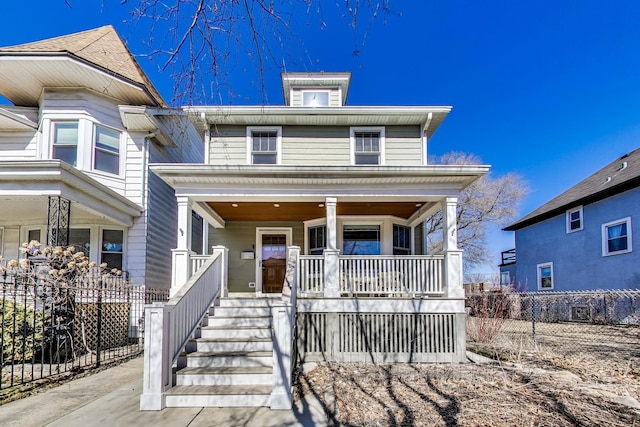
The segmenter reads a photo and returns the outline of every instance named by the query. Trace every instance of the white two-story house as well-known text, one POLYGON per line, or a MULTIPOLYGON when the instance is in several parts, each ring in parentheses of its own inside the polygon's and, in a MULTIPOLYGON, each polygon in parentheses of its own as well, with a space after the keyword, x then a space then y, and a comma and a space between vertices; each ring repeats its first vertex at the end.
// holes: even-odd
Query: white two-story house
POLYGON ((153 340, 147 337, 145 383, 140 406, 144 409, 160 409, 165 406, 267 405, 275 408, 291 406, 291 371, 296 353, 300 360, 356 361, 461 362, 465 360, 464 300, 461 251, 457 247, 456 213, 458 193, 489 170, 488 166, 427 164, 428 141, 450 111, 450 106, 349 106, 347 102, 351 73, 283 73, 282 78, 284 106, 189 107, 184 110, 205 139, 205 161, 197 164, 152 164, 150 169, 175 190, 178 203, 178 230, 189 229, 195 209, 209 226, 208 241, 214 254, 207 258, 192 253, 191 234, 180 234, 173 255, 172 299, 166 306, 148 309, 146 331, 153 331, 153 340), (424 220, 440 211, 444 217, 443 252, 425 253, 424 220))
MULTIPOLYGON (((169 109, 167 105, 112 27, 106 27, 32 43, 0 48, 0 92, 11 104, 0 106, 0 254, 6 260, 20 257, 19 247, 24 242, 36 240, 48 245, 74 245, 89 254, 90 258, 122 270, 132 283, 155 288, 170 288, 171 249, 177 245, 177 213, 174 190, 148 170, 150 162, 203 162, 203 141, 183 112, 169 109)), ((194 238, 192 250, 203 253, 202 239, 194 238)), ((194 216, 195 234, 201 236, 197 226, 198 218, 194 216)))

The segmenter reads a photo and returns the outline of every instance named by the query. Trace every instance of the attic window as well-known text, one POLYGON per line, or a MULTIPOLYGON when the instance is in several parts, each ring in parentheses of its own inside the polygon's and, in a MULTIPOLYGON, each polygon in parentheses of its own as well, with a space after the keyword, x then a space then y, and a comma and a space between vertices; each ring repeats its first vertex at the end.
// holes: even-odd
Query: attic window
POLYGON ((582 230, 583 228, 583 210, 581 205, 580 207, 570 210, 566 211, 566 232, 569 233, 582 230))
POLYGON ((329 106, 329 91, 310 91, 306 90, 302 92, 302 105, 305 107, 324 107, 329 106))

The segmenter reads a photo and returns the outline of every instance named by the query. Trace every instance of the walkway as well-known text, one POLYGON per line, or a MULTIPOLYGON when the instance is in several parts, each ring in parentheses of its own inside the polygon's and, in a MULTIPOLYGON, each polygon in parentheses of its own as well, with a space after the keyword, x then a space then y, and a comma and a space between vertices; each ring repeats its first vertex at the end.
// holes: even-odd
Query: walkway
POLYGON ((286 426, 327 426, 327 420, 319 403, 314 398, 309 398, 288 411, 276 411, 265 408, 168 408, 162 411, 139 411, 139 398, 142 388, 142 374, 143 358, 141 357, 86 377, 77 379, 40 393, 0 406, 0 425, 4 427, 16 427, 53 426, 57 427, 88 426, 169 426, 173 427, 220 426, 245 426, 249 427, 286 426))

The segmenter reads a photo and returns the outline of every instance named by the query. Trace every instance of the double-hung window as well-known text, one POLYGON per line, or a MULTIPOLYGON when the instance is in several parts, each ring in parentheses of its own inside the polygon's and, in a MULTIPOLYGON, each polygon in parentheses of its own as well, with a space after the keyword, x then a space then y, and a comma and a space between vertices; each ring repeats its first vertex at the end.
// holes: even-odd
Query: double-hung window
POLYGON ((551 290, 554 288, 553 273, 553 265, 552 261, 547 263, 539 264, 537 266, 537 276, 538 290, 551 290))
POLYGON ((247 134, 248 142, 248 152, 249 156, 248 160, 250 164, 280 164, 281 128, 248 128, 247 134))
POLYGON ((569 233, 582 230, 583 228, 583 210, 581 206, 571 210, 566 211, 566 232, 569 233))
POLYGON ((631 224, 631 217, 627 217, 622 219, 604 224, 602 226, 602 255, 605 256, 627 253, 632 251, 631 224))
POLYGON ((352 164, 357 165, 384 165, 384 128, 351 128, 351 142, 352 164))
POLYGON ((96 125, 94 135, 94 169, 103 171, 114 174, 119 174, 120 168, 120 132, 102 126, 96 125))
POLYGON ((123 265, 124 239, 124 232, 121 230, 110 230, 104 229, 102 232, 101 257, 100 258, 102 263, 107 263, 108 268, 113 269, 113 268, 122 269, 123 265))
POLYGON ((396 224, 393 224, 393 255, 410 255, 411 251, 411 237, 410 228, 408 227, 396 224))
POLYGON ((52 158, 61 160, 74 166, 77 166, 78 148, 78 121, 73 122, 53 122, 53 126, 52 131, 53 135, 52 142, 52 158))

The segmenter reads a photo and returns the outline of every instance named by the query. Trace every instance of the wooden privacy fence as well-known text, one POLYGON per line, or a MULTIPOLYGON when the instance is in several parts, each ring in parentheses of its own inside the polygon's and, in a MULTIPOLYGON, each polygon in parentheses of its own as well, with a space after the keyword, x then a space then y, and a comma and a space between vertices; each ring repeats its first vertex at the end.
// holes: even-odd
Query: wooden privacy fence
POLYGON ((373 362, 411 362, 415 363, 454 362, 464 360, 465 345, 464 328, 464 314, 445 313, 441 314, 413 313, 298 313, 298 351, 301 361, 373 362))

